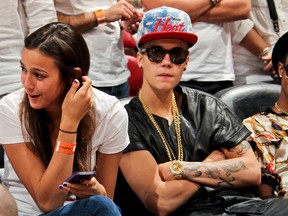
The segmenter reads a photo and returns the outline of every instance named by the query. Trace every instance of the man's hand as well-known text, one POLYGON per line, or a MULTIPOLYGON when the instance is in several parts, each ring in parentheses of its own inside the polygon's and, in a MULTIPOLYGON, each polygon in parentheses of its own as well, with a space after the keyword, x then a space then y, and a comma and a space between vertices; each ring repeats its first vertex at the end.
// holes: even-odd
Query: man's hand
POLYGON ((128 20, 132 18, 135 13, 138 17, 139 12, 134 8, 134 6, 129 3, 125 0, 120 0, 115 4, 113 5, 109 8, 105 10, 104 10, 106 22, 112 22, 120 20, 128 20))
POLYGON ((273 79, 275 79, 279 78, 278 74, 275 71, 272 64, 272 52, 270 52, 270 53, 262 57, 261 60, 265 62, 263 63, 267 63, 266 64, 263 69, 265 72, 269 72, 273 79))
POLYGON ((172 162, 167 162, 165 163, 159 164, 158 166, 159 170, 159 174, 161 178, 163 181, 167 181, 176 180, 175 176, 174 176, 170 170, 170 165, 171 167, 172 162))
POLYGON ((143 11, 138 11, 138 13, 133 14, 132 18, 126 21, 122 21, 122 25, 125 30, 131 34, 135 34, 138 30, 138 28, 143 17, 144 13, 143 11))

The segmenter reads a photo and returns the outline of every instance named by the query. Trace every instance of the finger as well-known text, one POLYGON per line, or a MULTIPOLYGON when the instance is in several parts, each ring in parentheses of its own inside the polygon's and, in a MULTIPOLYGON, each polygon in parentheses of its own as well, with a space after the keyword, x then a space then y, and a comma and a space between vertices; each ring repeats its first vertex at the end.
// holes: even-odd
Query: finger
POLYGON ((131 27, 133 33, 136 33, 138 31, 138 27, 134 24, 132 24, 131 27))
POLYGON ((88 92, 92 86, 92 80, 90 79, 86 76, 82 76, 82 87, 78 90, 82 89, 80 90, 83 91, 88 92))
POLYGON ((273 61, 269 61, 265 66, 263 69, 265 70, 263 71, 268 71, 272 70, 273 67, 272 62, 273 61))
POLYGON ((73 83, 72 83, 71 87, 68 92, 67 95, 74 95, 75 94, 77 90, 80 85, 80 83, 78 79, 74 79, 73 83))

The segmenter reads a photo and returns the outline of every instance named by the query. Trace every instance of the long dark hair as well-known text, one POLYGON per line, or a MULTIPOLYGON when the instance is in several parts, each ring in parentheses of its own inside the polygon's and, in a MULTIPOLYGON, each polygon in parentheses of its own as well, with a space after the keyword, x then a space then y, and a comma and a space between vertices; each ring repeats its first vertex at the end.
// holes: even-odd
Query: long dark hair
MULTIPOLYGON (((73 73, 73 68, 77 67, 81 68, 83 77, 84 76, 88 75, 90 64, 90 57, 87 45, 82 35, 75 30, 71 25, 58 22, 54 22, 46 25, 35 31, 25 39, 25 49, 38 49, 42 54, 53 58, 60 71, 62 80, 66 86, 66 90, 63 99, 71 86, 71 82, 77 77, 74 71, 73 73)), ((51 120, 44 109, 33 109, 30 105, 27 94, 25 92, 20 109, 20 116, 22 127, 24 126, 33 144, 26 142, 26 144, 42 161, 47 168, 53 154, 52 143, 56 141, 50 139, 50 134, 53 129, 51 120)), ((75 154, 73 169, 75 171, 82 171, 90 169, 92 143, 92 139, 96 126, 95 106, 84 116, 79 125, 77 131, 77 146, 75 154)))

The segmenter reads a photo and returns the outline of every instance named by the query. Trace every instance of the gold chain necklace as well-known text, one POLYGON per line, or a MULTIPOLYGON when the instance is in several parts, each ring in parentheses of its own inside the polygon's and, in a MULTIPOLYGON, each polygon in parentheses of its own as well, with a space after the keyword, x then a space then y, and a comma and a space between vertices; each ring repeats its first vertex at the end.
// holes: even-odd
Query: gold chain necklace
POLYGON ((280 112, 288 116, 288 112, 283 110, 284 109, 280 108, 277 102, 275 102, 275 108, 280 112))
POLYGON ((171 147, 168 143, 168 142, 161 129, 157 123, 155 119, 142 99, 142 96, 141 89, 138 94, 138 97, 146 114, 147 114, 150 120, 153 124, 161 139, 163 143, 168 156, 170 161, 176 161, 174 160, 183 161, 183 149, 181 137, 181 130, 180 126, 181 124, 179 110, 178 110, 174 94, 173 92, 172 103, 172 111, 175 128, 177 140, 178 150, 178 159, 176 158, 174 153, 171 147))

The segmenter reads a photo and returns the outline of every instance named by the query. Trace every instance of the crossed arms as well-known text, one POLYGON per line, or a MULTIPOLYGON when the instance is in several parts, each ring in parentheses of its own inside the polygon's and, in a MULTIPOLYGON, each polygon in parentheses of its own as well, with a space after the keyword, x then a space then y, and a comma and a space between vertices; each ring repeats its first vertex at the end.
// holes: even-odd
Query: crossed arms
POLYGON ((242 187, 256 185, 260 184, 261 177, 259 165, 251 148, 248 142, 243 141, 232 149, 222 149, 212 152, 203 162, 183 162, 184 166, 184 179, 180 180, 175 180, 173 175, 170 171, 171 162, 158 165, 152 155, 146 150, 135 151, 124 154, 121 160, 120 165, 122 171, 129 185, 141 200, 146 207, 152 212, 157 215, 166 215, 174 211, 182 205, 194 194, 198 191, 201 185, 206 185, 219 187, 242 187))

